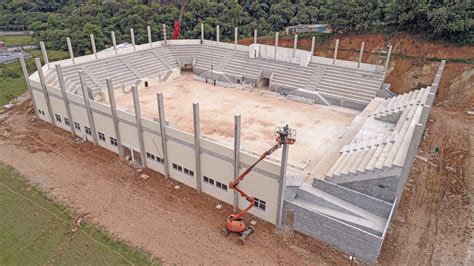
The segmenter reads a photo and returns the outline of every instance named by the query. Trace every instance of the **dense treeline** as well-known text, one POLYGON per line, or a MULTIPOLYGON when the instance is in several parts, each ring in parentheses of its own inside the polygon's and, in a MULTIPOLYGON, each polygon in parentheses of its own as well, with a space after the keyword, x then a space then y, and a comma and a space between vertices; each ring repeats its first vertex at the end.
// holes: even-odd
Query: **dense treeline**
MULTIPOLYGON (((204 22, 206 38, 215 38, 215 25, 221 25, 223 39, 232 38, 234 26, 238 26, 241 36, 249 36, 258 28, 260 36, 282 30, 289 25, 316 23, 330 23, 337 31, 350 32, 380 31, 384 32, 405 31, 420 33, 428 37, 462 43, 474 43, 473 19, 474 9, 474 1, 470 0, 416 0, 299 0, 287 1, 265 0, 227 0, 221 1, 199 0, 188 0, 184 15, 181 36, 185 38, 199 37, 200 33, 200 23, 204 22)), ((0 30, 30 30, 35 32, 36 39, 44 40, 49 48, 66 50, 65 36, 70 36, 74 44, 76 52, 81 53, 89 52, 89 34, 95 34, 97 48, 101 49, 110 44, 110 31, 115 30, 119 42, 130 40, 129 28, 134 27, 137 43, 146 42, 146 24, 151 26, 154 39, 161 38, 161 24, 165 22, 170 28, 169 35, 174 21, 179 17, 181 1, 131 0, 0 0, 0 30)))

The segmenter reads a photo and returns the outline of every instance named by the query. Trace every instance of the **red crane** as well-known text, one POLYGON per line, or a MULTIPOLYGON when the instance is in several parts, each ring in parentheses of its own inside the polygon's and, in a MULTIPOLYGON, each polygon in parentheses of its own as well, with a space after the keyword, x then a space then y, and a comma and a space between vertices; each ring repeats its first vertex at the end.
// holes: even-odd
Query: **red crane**
POLYGON ((179 38, 181 26, 186 6, 188 1, 186 0, 182 0, 181 3, 181 9, 180 13, 179 20, 176 20, 175 19, 173 32, 172 39, 177 39, 179 38))
POLYGON ((230 189, 234 189, 239 192, 242 197, 246 199, 249 203, 248 207, 238 213, 229 215, 226 220, 226 226, 223 231, 224 235, 228 235, 229 232, 238 233, 240 236, 239 240, 243 244, 245 241, 256 229, 252 226, 247 226, 244 221, 243 217, 250 209, 254 207, 255 203, 255 198, 250 196, 243 191, 238 187, 239 183, 244 180, 245 176, 249 174, 253 169, 256 165, 266 158, 275 151, 279 149, 283 144, 293 145, 296 139, 296 131, 289 128, 287 124, 285 127, 280 127, 275 129, 274 133, 276 137, 276 144, 262 154, 256 162, 249 167, 234 180, 235 181, 230 182, 229 187, 230 189))

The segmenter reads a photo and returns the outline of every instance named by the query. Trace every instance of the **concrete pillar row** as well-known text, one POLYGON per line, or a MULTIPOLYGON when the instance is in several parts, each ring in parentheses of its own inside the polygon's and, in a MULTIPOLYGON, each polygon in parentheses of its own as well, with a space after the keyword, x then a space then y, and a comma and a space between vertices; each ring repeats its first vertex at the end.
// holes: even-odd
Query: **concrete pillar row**
POLYGON ((338 50, 339 46, 339 39, 336 39, 334 54, 333 59, 333 64, 335 64, 337 57, 338 50))
POLYGON ((53 112, 52 107, 50 101, 49 94, 46 85, 44 74, 42 69, 41 62, 39 58, 35 58, 35 63, 38 73, 42 90, 44 96, 51 122, 54 126, 56 126, 56 122, 55 121, 53 112))
POLYGON ((256 28, 254 31, 254 44, 257 44, 257 35, 258 37, 257 33, 258 33, 256 28))
POLYGON ((57 74, 63 100, 66 111, 70 124, 70 129, 71 133, 73 136, 75 135, 74 120, 71 113, 70 104, 66 90, 66 87, 63 75, 62 68, 60 64, 56 64, 55 66, 57 74))
POLYGON ((134 106, 135 115, 137 131, 138 139, 139 143, 140 155, 142 163, 142 167, 144 168, 147 166, 146 162, 145 147, 144 142, 143 129, 141 121, 141 111, 139 97, 138 90, 137 86, 133 85, 132 88, 132 94, 134 106))
POLYGON ((95 59, 98 59, 96 48, 94 36, 93 34, 90 34, 91 45, 93 53, 95 57, 95 59))
POLYGON ((162 24, 163 38, 165 44, 167 44, 167 38, 166 25, 164 24, 162 24))
POLYGON ((204 25, 205 24, 201 23, 201 44, 203 44, 204 38, 204 25))
POLYGON ((47 53, 44 42, 42 41, 40 41, 40 46, 43 58, 44 63, 49 67, 47 68, 50 68, 49 61, 47 53))
POLYGON ((274 60, 276 60, 277 56, 278 41, 279 37, 279 32, 276 32, 275 39, 274 55, 274 60))
POLYGON ((358 66, 357 66, 359 69, 362 62, 363 55, 365 46, 365 42, 363 42, 362 41, 359 55, 358 62, 358 66))
POLYGON ((73 64, 75 64, 74 53, 73 54, 73 49, 72 45, 71 40, 68 36, 66 39, 69 53, 69 55, 73 64))
MULTIPOLYGON (((240 174, 240 161, 241 139, 241 115, 235 115, 234 118, 234 160, 233 164, 234 176, 234 180, 237 179, 240 174)), ((234 190, 233 201, 233 210, 235 213, 238 209, 239 199, 239 194, 238 192, 234 190)))
POLYGON ((169 178, 169 162, 167 148, 166 124, 164 106, 163 93, 157 93, 157 100, 159 116, 160 129, 162 146, 163 155, 164 163, 164 172, 165 177, 169 178))
POLYGON ((134 33, 134 29, 132 28, 130 28, 130 31, 131 41, 134 51, 136 51, 135 38, 134 33))
POLYGON ((119 127, 119 120, 117 115, 116 102, 114 92, 113 83, 111 79, 106 79, 107 88, 109 97, 109 101, 111 110, 112 118, 114 126, 115 136, 117 140, 119 155, 120 159, 124 159, 124 150, 122 144, 120 132, 119 127))
POLYGON ((111 31, 111 36, 114 49, 116 55, 118 53, 117 48, 116 42, 115 33, 114 31, 111 31))
POLYGON ((195 162, 195 168, 196 188, 198 193, 202 192, 202 183, 201 162, 201 152, 200 141, 201 137, 200 124, 199 103, 193 103, 193 111, 194 133, 194 140, 195 162))
POLYGON ((296 55, 296 53, 298 38, 298 34, 295 34, 294 39, 293 55, 293 59, 296 55))
POLYGON ((147 29, 147 31, 148 41, 151 49, 152 45, 152 37, 151 32, 151 28, 148 24, 147 29))
POLYGON ((315 46, 315 38, 313 35, 312 39, 311 48, 311 56, 314 56, 315 46))
POLYGON ((93 116, 93 112, 90 106, 90 98, 89 91, 87 88, 85 80, 84 71, 79 71, 79 75, 82 91, 82 96, 84 100, 85 105, 88 117, 88 120, 91 131, 93 137, 93 141, 94 145, 98 145, 98 138, 94 120, 93 116))
POLYGON ((29 76, 25 60, 23 54, 21 54, 19 60, 20 58, 21 69, 22 67, 23 76, 24 76, 28 91, 30 95, 31 101, 32 99, 33 106, 35 113, 36 117, 39 117, 38 111, 37 109, 36 102, 34 97, 33 90, 30 84, 29 80, 29 76))

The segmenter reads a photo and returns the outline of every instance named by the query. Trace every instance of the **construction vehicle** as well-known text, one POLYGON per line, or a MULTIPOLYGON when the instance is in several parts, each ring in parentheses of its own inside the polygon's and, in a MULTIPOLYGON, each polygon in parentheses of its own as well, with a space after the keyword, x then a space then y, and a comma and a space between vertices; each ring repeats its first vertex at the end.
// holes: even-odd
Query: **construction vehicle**
POLYGON ((176 39, 175 40, 179 38, 182 22, 185 10, 186 5, 188 4, 188 0, 182 0, 181 3, 181 8, 179 18, 178 20, 175 20, 174 25, 172 37, 172 39, 176 39))
POLYGON ((255 198, 250 196, 243 191, 238 187, 239 183, 252 171, 255 166, 270 155, 281 147, 281 146, 286 144, 291 145, 295 143, 296 137, 296 130, 290 129, 287 125, 283 127, 279 127, 274 130, 274 134, 276 138, 276 144, 262 154, 256 162, 249 167, 243 172, 233 181, 229 183, 229 188, 235 190, 240 193, 241 197, 245 198, 249 203, 248 207, 238 213, 229 215, 226 220, 226 225, 222 233, 226 236, 230 233, 236 233, 240 235, 239 240, 243 245, 246 240, 251 234, 255 232, 255 228, 251 225, 247 226, 247 225, 244 221, 243 217, 250 209, 254 207, 255 203, 255 198))

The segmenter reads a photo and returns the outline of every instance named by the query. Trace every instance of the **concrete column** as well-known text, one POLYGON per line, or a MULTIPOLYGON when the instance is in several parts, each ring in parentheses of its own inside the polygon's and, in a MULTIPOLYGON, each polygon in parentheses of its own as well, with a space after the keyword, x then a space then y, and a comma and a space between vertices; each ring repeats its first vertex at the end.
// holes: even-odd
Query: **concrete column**
POLYGON ((277 55, 278 42, 279 36, 279 32, 276 32, 275 41, 274 54, 274 58, 276 61, 277 55))
POLYGON ((162 24, 163 36, 164 43, 167 44, 167 40, 166 25, 164 24, 162 24))
POLYGON ((148 41, 151 49, 152 46, 152 42, 151 27, 149 26, 147 26, 147 31, 148 41))
POLYGON ((116 103, 115 97, 114 94, 113 84, 111 79, 106 79, 107 86, 111 111, 113 121, 114 125, 115 136, 116 136, 118 146, 119 156, 122 160, 124 157, 124 152, 121 140, 121 137, 119 127, 119 122, 117 114, 116 103))
POLYGON ((200 137, 201 136, 200 129, 200 122, 199 107, 199 103, 193 103, 193 110, 194 132, 194 140, 195 162, 195 169, 196 185, 197 191, 199 194, 202 190, 202 185, 201 162, 201 158, 200 137))
POLYGON ((88 120, 91 131, 93 137, 93 141, 94 145, 98 145, 98 138, 94 120, 92 110, 90 106, 90 98, 89 91, 87 88, 84 75, 84 71, 79 71, 79 74, 80 80, 83 96, 84 101, 88 117, 88 120))
POLYGON ((288 161, 289 145, 287 144, 283 144, 281 163, 280 176, 279 192, 278 196, 277 219, 277 228, 282 228, 283 216, 284 198, 286 187, 286 181, 287 167, 288 161))
POLYGON ((134 51, 136 51, 135 39, 134 34, 134 29, 132 28, 130 28, 130 32, 131 40, 134 51))
POLYGON ((362 42, 360 50, 360 52, 358 60, 358 66, 357 66, 359 69, 362 62, 363 53, 364 53, 365 42, 362 42))
POLYGON ((390 58, 392 50, 392 45, 389 45, 389 49, 387 55, 386 61, 385 62, 384 71, 386 72, 388 69, 390 58))
POLYGON ((71 111, 68 96, 66 91, 66 87, 63 75, 62 68, 60 64, 55 65, 55 66, 62 95, 63 100, 68 118, 70 123, 70 130, 72 135, 74 136, 75 134, 74 122, 71 111))
POLYGON ((39 117, 35 99, 34 98, 33 90, 30 84, 29 80, 29 76, 25 60, 23 55, 24 54, 20 55, 20 62, 24 78, 27 85, 28 90, 30 95, 31 101, 32 99, 33 106, 35 113, 36 117, 39 117))
POLYGON ((114 49, 116 55, 118 53, 117 48, 116 42, 115 33, 114 31, 111 31, 111 36, 114 49))
POLYGON ((91 45, 93 53, 96 59, 98 58, 96 48, 94 36, 93 34, 90 34, 91 45))
POLYGON ((158 110, 159 114, 159 119, 161 136, 162 148, 163 153, 165 177, 169 177, 169 162, 167 148, 166 125, 165 127, 166 122, 165 118, 164 105, 163 94, 161 93, 157 93, 158 110))
POLYGON ((218 24, 216 27, 216 37, 217 45, 219 44, 220 40, 220 27, 218 24))
POLYGON ((146 166, 146 160, 145 149, 143 133, 143 129, 141 121, 141 112, 139 98, 138 90, 137 86, 133 85, 132 88, 132 93, 134 106, 136 123, 137 129, 137 133, 139 142, 141 159, 142 163, 142 167, 145 168, 146 166))
POLYGON ((69 53, 72 63, 75 64, 74 55, 72 46, 71 41, 69 37, 66 38, 69 53))
POLYGON ((46 49, 45 50, 45 45, 43 41, 40 41, 40 46, 43 58, 44 63, 49 67, 47 68, 50 68, 49 61, 46 49))
POLYGON ((315 37, 312 37, 311 50, 311 56, 314 56, 315 44, 315 37))
POLYGON ((293 58, 295 57, 296 53, 298 39, 298 35, 296 34, 295 33, 294 40, 293 54, 293 58))
POLYGON ((204 25, 205 24, 201 23, 201 45, 203 43, 204 39, 204 25))
POLYGON ((339 46, 339 39, 336 39, 334 54, 333 60, 333 64, 335 64, 337 57, 338 50, 339 46))
MULTIPOLYGON (((233 162, 234 170, 234 180, 237 179, 240 174, 240 156, 241 144, 240 146, 241 138, 241 115, 235 115, 234 118, 234 164, 233 162)), ((238 192, 234 190, 233 201, 233 209, 235 213, 238 210, 239 194, 238 192)))
POLYGON ((254 32, 254 44, 257 44, 257 35, 258 37, 257 33, 257 29, 255 29, 254 32))
POLYGON ((237 48, 238 40, 238 29, 236 26, 234 29, 234 39, 235 49, 237 48))
POLYGON ((56 125, 53 112, 51 105, 48 91, 46 86, 44 74, 42 69, 41 62, 39 58, 35 58, 35 63, 38 73, 40 79, 40 83, 43 91, 43 95, 44 95, 50 117, 51 122, 55 127, 56 125))

